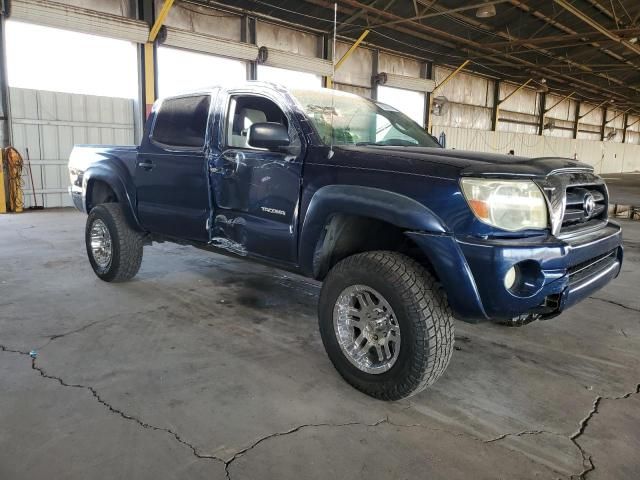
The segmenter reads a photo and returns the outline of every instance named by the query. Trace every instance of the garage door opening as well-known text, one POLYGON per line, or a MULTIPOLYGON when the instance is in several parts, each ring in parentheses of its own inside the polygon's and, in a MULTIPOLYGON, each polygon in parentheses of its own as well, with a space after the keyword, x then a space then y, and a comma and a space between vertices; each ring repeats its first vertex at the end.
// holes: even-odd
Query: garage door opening
POLYGON ((380 86, 378 89, 378 101, 389 105, 397 109, 415 121, 420 125, 424 126, 425 108, 425 94, 421 92, 407 90, 390 87, 380 86))
POLYGON ((312 73, 302 72, 293 70, 274 67, 263 65, 258 65, 258 80, 267 81, 283 85, 288 88, 320 88, 322 85, 322 81, 320 76, 312 73))
POLYGON ((164 97, 215 86, 230 86, 237 85, 245 81, 247 75, 245 62, 201 53, 166 47, 160 47, 157 54, 158 72, 158 90, 159 96, 164 97))
POLYGON ((10 20, 6 22, 7 68, 9 86, 30 89, 124 98, 136 99, 138 82, 136 48, 132 42, 113 39, 10 20))

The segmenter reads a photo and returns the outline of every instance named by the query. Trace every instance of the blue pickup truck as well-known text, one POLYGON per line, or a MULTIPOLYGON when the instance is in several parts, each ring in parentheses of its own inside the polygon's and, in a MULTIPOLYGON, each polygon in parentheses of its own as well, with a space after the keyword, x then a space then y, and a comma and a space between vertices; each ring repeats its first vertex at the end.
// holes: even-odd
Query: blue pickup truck
POLYGON ((170 241, 265 263, 323 281, 318 308, 321 337, 329 357, 341 375, 354 387, 378 399, 396 400, 416 393, 439 379, 450 361, 454 342, 453 317, 468 322, 495 321, 515 326, 555 316, 602 287, 620 273, 623 253, 620 226, 608 220, 608 190, 589 165, 562 158, 527 158, 443 149, 425 130, 394 108, 347 93, 324 89, 291 91, 270 83, 250 82, 236 88, 219 88, 158 100, 149 118, 140 146, 75 146, 70 159, 71 195, 77 208, 88 214, 85 235, 88 258, 98 278, 114 283, 134 278, 141 264, 144 246, 160 241, 170 241))

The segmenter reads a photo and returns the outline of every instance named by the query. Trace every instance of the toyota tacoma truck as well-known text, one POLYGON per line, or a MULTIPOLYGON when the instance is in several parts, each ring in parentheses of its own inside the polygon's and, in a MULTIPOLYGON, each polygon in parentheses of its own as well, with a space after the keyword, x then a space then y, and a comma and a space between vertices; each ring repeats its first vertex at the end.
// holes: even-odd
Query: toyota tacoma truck
POLYGON ((140 268, 144 246, 165 240, 264 263, 322 281, 318 311, 320 335, 328 355, 342 377, 356 388, 378 399, 396 400, 413 394, 436 382, 449 363, 454 343, 453 317, 468 322, 494 321, 515 325, 552 318, 604 286, 620 273, 623 253, 620 227, 608 219, 608 192, 604 182, 587 164, 563 158, 530 158, 444 149, 420 126, 390 106, 346 93, 327 89, 289 90, 272 83, 250 82, 236 88, 216 88, 158 100, 149 116, 140 146, 75 146, 69 161, 72 202, 87 215, 85 238, 89 262, 100 280, 119 283, 133 278, 140 268))

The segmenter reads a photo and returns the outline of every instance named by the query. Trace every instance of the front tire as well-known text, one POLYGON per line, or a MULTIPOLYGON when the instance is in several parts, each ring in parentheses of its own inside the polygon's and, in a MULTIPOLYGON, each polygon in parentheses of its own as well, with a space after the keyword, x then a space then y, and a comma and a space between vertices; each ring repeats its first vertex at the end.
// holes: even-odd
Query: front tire
POLYGON ((88 257, 95 274, 101 279, 108 282, 123 282, 132 279, 138 272, 141 264, 143 253, 143 242, 141 234, 129 226, 121 206, 116 203, 108 203, 95 206, 88 215, 85 232, 85 240, 88 257))
POLYGON ((345 380, 357 389, 373 397, 384 400, 397 400, 416 394, 435 382, 444 372, 452 355, 454 340, 453 320, 447 301, 434 278, 424 268, 411 258, 396 252, 376 251, 352 255, 334 266, 323 283, 319 304, 319 322, 322 339, 328 355, 335 367, 345 380))

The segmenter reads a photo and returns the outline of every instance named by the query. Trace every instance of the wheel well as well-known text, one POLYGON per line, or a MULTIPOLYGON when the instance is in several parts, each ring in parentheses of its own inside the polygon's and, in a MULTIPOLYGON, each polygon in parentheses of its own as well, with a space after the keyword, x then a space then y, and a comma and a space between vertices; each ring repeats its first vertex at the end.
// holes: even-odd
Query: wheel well
POLYGON ((340 214, 335 214, 328 220, 319 239, 314 252, 313 265, 314 276, 318 279, 323 279, 331 268, 339 261, 353 254, 376 250, 388 250, 403 253, 415 259, 437 277, 429 260, 422 250, 405 234, 405 230, 390 223, 369 217, 340 214))
POLYGON ((99 180, 95 180, 90 183, 87 188, 87 211, 89 211, 96 206, 105 203, 118 203, 118 199, 113 189, 106 182, 99 180))

